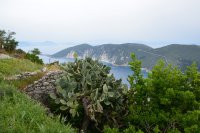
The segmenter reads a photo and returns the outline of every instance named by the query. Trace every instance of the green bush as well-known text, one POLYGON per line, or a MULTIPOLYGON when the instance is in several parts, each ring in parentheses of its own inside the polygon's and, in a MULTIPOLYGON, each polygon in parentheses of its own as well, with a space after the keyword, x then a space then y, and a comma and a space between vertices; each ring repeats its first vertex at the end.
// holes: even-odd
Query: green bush
POLYGON ((13 86, 5 84, 6 83, 1 82, 0 85, 0 132, 4 133, 57 133, 64 133, 68 132, 71 133, 76 132, 68 125, 66 125, 66 126, 59 122, 58 118, 54 117, 47 116, 46 111, 42 106, 35 102, 30 99, 29 97, 22 93, 17 91, 13 86))
POLYGON ((130 62, 130 66, 134 73, 133 75, 129 76, 129 80, 131 87, 129 93, 129 114, 127 118, 127 123, 132 125, 138 130, 140 129, 144 132, 194 132, 196 133, 200 131, 200 72, 198 72, 195 63, 191 66, 184 72, 183 72, 177 68, 175 68, 170 65, 166 66, 162 60, 154 67, 149 75, 146 79, 142 77, 141 70, 141 62, 137 60, 134 54, 132 56, 132 62, 130 62))
POLYGON ((21 49, 16 49, 15 52, 17 54, 26 54, 26 52, 21 49))
POLYGON ((86 58, 85 60, 75 60, 75 62, 66 64, 63 68, 65 72, 62 77, 58 80, 57 95, 50 94, 51 96, 59 106, 58 107, 61 112, 62 116, 64 116, 68 123, 70 122, 84 132, 86 132, 89 125, 90 125, 90 131, 99 131, 103 130, 103 125, 106 124, 112 127, 119 127, 123 124, 121 120, 126 113, 125 98, 127 90, 126 86, 121 84, 121 80, 115 80, 114 76, 109 74, 110 68, 102 64, 97 61, 95 61, 90 58, 86 58))
POLYGON ((119 129, 117 128, 111 128, 108 126, 104 126, 103 132, 106 133, 119 133, 119 129))
POLYGON ((42 64, 43 64, 42 58, 41 60, 36 54, 32 54, 28 53, 25 55, 25 58, 35 63, 42 64))

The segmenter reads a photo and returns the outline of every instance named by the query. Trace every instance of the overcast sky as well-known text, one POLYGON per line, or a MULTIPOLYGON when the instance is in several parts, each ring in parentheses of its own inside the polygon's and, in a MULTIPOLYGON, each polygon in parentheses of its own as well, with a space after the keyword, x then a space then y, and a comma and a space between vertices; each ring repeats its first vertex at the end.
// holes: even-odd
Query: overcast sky
POLYGON ((95 45, 105 43, 123 43, 130 42, 143 43, 153 47, 157 47, 171 43, 194 44, 200 44, 200 0, 0 0, 0 29, 15 31, 17 34, 16 39, 20 41, 43 41, 66 42, 72 42, 73 44, 88 43, 95 45))

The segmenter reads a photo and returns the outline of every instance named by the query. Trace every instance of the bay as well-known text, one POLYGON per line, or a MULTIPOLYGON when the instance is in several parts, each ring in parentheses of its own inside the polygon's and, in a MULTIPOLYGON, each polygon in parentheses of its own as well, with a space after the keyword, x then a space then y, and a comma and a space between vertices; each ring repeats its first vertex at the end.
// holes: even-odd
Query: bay
MULTIPOLYGON (((123 83, 128 85, 129 86, 130 86, 128 80, 127 82, 128 75, 132 75, 133 73, 133 72, 130 68, 129 66, 117 66, 110 63, 105 62, 101 62, 104 64, 110 67, 111 67, 111 69, 110 73, 113 74, 116 79, 122 79, 122 81, 123 83)), ((51 62, 59 61, 59 63, 63 63, 72 62, 75 60, 71 58, 54 58, 47 56, 43 55, 39 55, 39 56, 43 61, 46 64, 53 63, 51 62)), ((146 70, 142 70, 142 75, 143 73, 144 78, 148 76, 148 72, 146 70)))

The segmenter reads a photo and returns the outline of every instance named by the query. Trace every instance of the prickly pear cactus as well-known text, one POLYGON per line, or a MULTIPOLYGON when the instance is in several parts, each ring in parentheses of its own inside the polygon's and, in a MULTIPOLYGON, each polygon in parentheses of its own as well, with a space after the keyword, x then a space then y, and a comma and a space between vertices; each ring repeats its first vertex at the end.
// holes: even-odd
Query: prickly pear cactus
POLYGON ((125 95, 127 91, 127 87, 121 84, 121 80, 116 80, 112 74, 109 74, 111 68, 109 67, 91 59, 92 58, 86 58, 85 60, 81 59, 81 60, 76 59, 75 62, 66 64, 67 65, 62 66, 65 72, 61 78, 57 82, 57 95, 52 94, 50 95, 55 101, 55 103, 60 105, 59 109, 69 114, 73 117, 78 117, 80 113, 79 108, 83 108, 81 109, 84 110, 84 116, 81 121, 82 123, 80 127, 81 131, 86 131, 89 123, 91 122, 95 123, 97 129, 97 125, 101 125, 106 122, 101 120, 105 119, 108 123, 118 125, 117 120, 119 116, 119 112, 125 109, 124 105, 125 103, 125 95))

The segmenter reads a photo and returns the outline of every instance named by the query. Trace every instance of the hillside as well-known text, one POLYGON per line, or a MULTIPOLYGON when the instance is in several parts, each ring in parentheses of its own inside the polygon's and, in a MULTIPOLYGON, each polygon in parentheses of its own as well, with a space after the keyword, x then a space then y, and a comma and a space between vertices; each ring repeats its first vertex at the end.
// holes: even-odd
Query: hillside
POLYGON ((176 44, 172 44, 167 46, 155 49, 152 52, 156 54, 159 54, 165 56, 169 64, 170 63, 179 66, 184 69, 186 66, 190 65, 194 62, 198 63, 199 69, 200 67, 200 46, 194 45, 184 45, 176 44))
MULTIPOLYGON (((128 43, 124 44, 105 44, 97 46, 92 46, 87 44, 83 44, 68 48, 61 51, 51 56, 56 57, 62 57, 73 58, 73 53, 76 52, 80 58, 91 57, 94 59, 96 59, 118 65, 127 65, 130 60, 130 53, 132 52, 136 53, 138 59, 143 60, 144 60, 146 56, 150 56, 148 57, 152 60, 155 60, 157 57, 153 55, 143 52, 143 51, 147 51, 154 50, 150 47, 142 44, 131 43, 128 43)), ((147 61, 150 65, 154 65, 151 62, 147 61)), ((147 66, 147 63, 144 63, 144 66, 147 66)))
MULTIPOLYGON (((47 115, 47 109, 39 103, 35 101, 26 95, 22 90, 21 86, 25 86, 32 83, 37 80, 41 78, 42 74, 40 73, 34 76, 25 79, 15 80, 4 80, 8 77, 17 75, 26 72, 36 72, 40 70, 43 66, 32 62, 26 59, 15 59, 17 58, 6 59, 2 57, 0 60, 0 132, 11 133, 15 132, 18 133, 33 133, 44 132, 53 133, 58 132, 62 133, 67 132, 76 132, 68 125, 64 125, 60 122, 58 118, 54 116, 47 115)), ((8 55, 3 57, 9 57, 8 55)))
POLYGON ((184 69, 184 68, 189 65, 193 63, 194 61, 198 63, 199 69, 200 67, 200 47, 196 45, 186 45, 174 44, 159 48, 154 49, 150 47, 143 44, 129 43, 125 43, 127 44, 105 44, 97 46, 92 46, 88 44, 83 44, 68 48, 61 51, 51 56, 56 57, 62 57, 73 58, 73 53, 76 52, 80 58, 91 57, 94 59, 96 59, 118 65, 127 65, 130 60, 130 53, 133 52, 135 53, 138 59, 142 61, 142 66, 147 68, 150 69, 155 65, 158 60, 162 59, 167 63, 171 63, 171 64, 179 66, 184 69))

